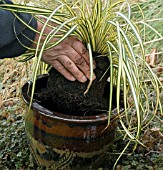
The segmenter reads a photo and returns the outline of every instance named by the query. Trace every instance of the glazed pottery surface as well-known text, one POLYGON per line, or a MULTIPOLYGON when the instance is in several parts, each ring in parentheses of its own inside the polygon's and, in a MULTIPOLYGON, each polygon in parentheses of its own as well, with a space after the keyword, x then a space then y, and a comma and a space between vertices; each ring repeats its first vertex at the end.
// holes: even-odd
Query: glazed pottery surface
MULTIPOLYGON (((28 94, 29 87, 33 83, 29 82, 23 86, 22 90, 22 94, 24 102, 25 102, 24 107, 26 108, 27 112, 25 123, 27 137, 32 155, 37 165, 51 169, 70 169, 79 170, 84 168, 86 169, 97 168, 99 164, 102 160, 104 154, 112 143, 115 137, 116 129, 117 125, 117 121, 115 117, 111 118, 111 123, 107 127, 108 121, 108 116, 105 114, 101 114, 93 116, 78 116, 68 115, 51 111, 41 106, 37 101, 33 100, 32 107, 29 111, 28 107, 30 102, 30 98, 28 94)), ((41 88, 46 86, 47 79, 47 75, 41 75, 36 82, 36 88, 41 88)))

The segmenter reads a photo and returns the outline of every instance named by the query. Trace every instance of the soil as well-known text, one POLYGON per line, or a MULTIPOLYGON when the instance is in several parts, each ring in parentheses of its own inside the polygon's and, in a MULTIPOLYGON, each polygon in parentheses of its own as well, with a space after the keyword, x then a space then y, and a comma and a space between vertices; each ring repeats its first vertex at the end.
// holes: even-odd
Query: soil
MULTIPOLYGON (((73 82, 70 81, 65 78, 57 71, 53 68, 49 73, 49 75, 46 88, 42 89, 40 93, 37 93, 37 100, 41 100, 41 105, 49 109, 50 110, 60 112, 71 115, 82 115, 86 116, 91 115, 95 115, 100 112, 106 112, 108 108, 109 100, 108 102, 110 85, 107 80, 109 76, 110 72, 108 69, 110 64, 109 65, 109 61, 107 57, 95 57, 96 67, 94 71, 96 76, 96 80, 94 80, 87 94, 83 95, 87 88, 89 81, 85 82, 84 84, 77 81, 73 82)), ((115 99, 113 99, 113 108, 115 107, 116 103, 115 104, 115 99)), ((115 94, 115 89, 113 89, 113 90, 115 94)))

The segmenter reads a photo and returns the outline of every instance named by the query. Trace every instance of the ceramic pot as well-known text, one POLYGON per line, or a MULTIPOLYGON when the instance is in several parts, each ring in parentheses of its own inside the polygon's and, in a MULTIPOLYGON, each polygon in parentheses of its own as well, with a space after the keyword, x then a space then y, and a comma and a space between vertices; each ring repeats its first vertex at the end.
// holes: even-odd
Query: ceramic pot
MULTIPOLYGON (((30 98, 28 92, 33 82, 27 82, 22 88, 22 95, 27 113, 25 120, 26 133, 31 153, 37 165, 51 169, 75 169, 73 170, 82 169, 92 169, 95 167, 97 168, 102 162, 103 157, 105 153, 114 140, 115 138, 117 123, 115 116, 112 117, 110 125, 107 128, 108 117, 105 113, 97 115, 91 116, 78 116, 68 115, 51 111, 40 105, 38 101, 33 100, 32 107, 29 111, 28 107, 30 102, 30 98)), ((36 81, 36 89, 39 90, 46 87, 48 75, 41 75, 36 81)))

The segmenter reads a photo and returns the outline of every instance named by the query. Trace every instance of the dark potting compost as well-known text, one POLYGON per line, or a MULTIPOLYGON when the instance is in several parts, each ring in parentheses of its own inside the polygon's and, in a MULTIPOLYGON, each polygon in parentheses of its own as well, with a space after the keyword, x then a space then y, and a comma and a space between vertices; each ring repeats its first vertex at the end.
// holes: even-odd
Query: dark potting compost
MULTIPOLYGON (((52 111, 55 111, 63 113, 70 115, 82 115, 86 116, 99 114, 100 112, 105 114, 108 109, 109 102, 109 98, 110 84, 107 80, 109 77, 110 73, 109 68, 110 64, 108 58, 105 56, 99 57, 98 56, 94 58, 94 59, 96 63, 96 67, 94 71, 96 78, 93 82, 87 94, 84 95, 85 90, 86 91, 89 80, 85 83, 81 83, 76 80, 76 81, 72 82, 63 77, 58 71, 53 68, 50 70, 47 82, 47 86, 38 90, 36 87, 35 100, 40 101, 42 106, 52 111)), ((116 91, 114 87, 113 91, 112 108, 114 109, 116 105, 116 91)))

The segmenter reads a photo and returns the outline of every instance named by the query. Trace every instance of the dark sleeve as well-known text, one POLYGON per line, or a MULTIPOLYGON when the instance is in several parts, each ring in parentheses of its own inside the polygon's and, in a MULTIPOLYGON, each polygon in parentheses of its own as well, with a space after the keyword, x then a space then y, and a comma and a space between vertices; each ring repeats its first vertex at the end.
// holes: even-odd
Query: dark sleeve
MULTIPOLYGON (((0 58, 9 58, 18 56, 22 54, 27 50, 23 45, 30 47, 35 36, 35 32, 28 28, 12 14, 12 12, 6 10, 0 9, 0 53, 0 58)), ((22 20, 35 29, 37 29, 37 22, 30 14, 18 13, 17 14, 22 20)), ((0 5, 3 3, 14 4, 9 0, 4 0, 2 1, 0 0, 0 5)))

